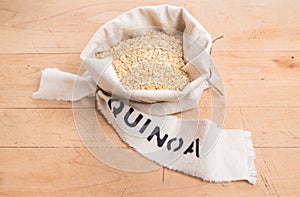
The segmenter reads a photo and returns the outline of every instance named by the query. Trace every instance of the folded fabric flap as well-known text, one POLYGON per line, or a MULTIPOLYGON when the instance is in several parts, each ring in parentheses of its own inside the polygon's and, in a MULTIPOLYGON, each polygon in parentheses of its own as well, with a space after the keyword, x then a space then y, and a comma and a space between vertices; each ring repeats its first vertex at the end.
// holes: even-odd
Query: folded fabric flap
POLYGON ((42 73, 39 88, 37 92, 33 93, 32 97, 36 99, 52 100, 75 101, 80 100, 80 99, 89 95, 95 93, 96 88, 96 84, 88 77, 81 77, 74 74, 69 73, 61 71, 56 68, 49 68, 42 70, 42 73), (77 89, 76 94, 73 95, 73 89, 75 83, 77 89))
POLYGON ((129 102, 131 106, 145 113, 146 113, 157 116, 161 116, 170 115, 175 113, 182 112, 193 109, 198 107, 198 102, 200 99, 203 91, 207 88, 207 84, 206 83, 202 83, 193 91, 186 95, 185 97, 179 98, 173 101, 168 101, 153 103, 144 103, 132 101, 129 102))

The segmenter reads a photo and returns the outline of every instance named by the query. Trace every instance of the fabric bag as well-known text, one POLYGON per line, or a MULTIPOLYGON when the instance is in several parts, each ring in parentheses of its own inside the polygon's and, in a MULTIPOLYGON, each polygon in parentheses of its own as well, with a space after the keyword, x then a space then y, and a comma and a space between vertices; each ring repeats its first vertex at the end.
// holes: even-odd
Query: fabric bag
POLYGON ((252 184, 256 183, 254 160, 255 155, 249 133, 242 130, 224 130, 218 127, 213 121, 194 119, 180 119, 174 116, 168 116, 171 114, 197 108, 202 92, 218 80, 217 74, 212 71, 209 53, 212 43, 210 34, 184 8, 167 5, 159 6, 145 6, 136 8, 113 19, 100 27, 84 49, 80 56, 86 71, 83 75, 79 76, 63 72, 57 69, 50 68, 43 70, 39 90, 33 94, 33 98, 40 99, 52 99, 70 101, 77 101, 83 98, 96 93, 97 107, 119 135, 122 140, 134 148, 145 157, 171 169, 177 170, 193 176, 199 177, 205 180, 218 182, 222 181, 247 180, 252 184), (183 68, 193 80, 182 91, 164 90, 126 90, 120 82, 112 65, 112 59, 109 57, 102 59, 95 58, 95 52, 108 48, 126 38, 131 33, 138 33, 149 29, 155 29, 171 35, 174 30, 183 32, 183 48, 184 58, 188 63, 183 68), (76 80, 76 92, 73 88, 76 80))

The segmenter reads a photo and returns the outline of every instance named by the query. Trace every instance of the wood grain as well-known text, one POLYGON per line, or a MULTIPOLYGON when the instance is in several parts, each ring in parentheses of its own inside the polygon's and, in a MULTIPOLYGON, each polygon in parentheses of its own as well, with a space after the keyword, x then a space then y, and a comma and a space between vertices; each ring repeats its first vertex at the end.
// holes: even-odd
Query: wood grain
MULTIPOLYGON (((250 186, 243 182, 219 183, 215 185, 199 183, 196 178, 189 178, 180 173, 168 170, 165 170, 164 175, 164 183, 169 186, 170 190, 176 191, 185 196, 199 196, 203 195, 212 196, 281 196, 295 196, 299 195, 299 190, 297 186, 300 177, 299 174, 300 171, 299 166, 300 164, 299 159, 299 149, 292 149, 284 148, 274 149, 256 148, 257 159, 256 160, 256 165, 258 172, 258 183, 254 186, 250 186), (296 173, 290 173, 291 171, 296 173)), ((168 194, 168 190, 161 192, 161 195, 168 194)))
MULTIPOLYGON (((0 130, 3 131, 0 140, 1 147, 33 147, 37 148, 42 147, 84 147, 74 121, 72 109, 2 109, 0 112, 0 130), (35 125, 34 129, 32 125, 35 125)), ((266 107, 227 107, 223 128, 226 129, 243 129, 252 131, 252 137, 255 147, 295 147, 300 148, 300 123, 299 119, 300 115, 300 107, 278 107, 274 108, 266 107)), ((112 142, 121 147, 128 147, 122 142, 114 131, 99 112, 96 112, 98 116, 98 120, 104 133, 112 142)), ((211 108, 201 108, 186 112, 182 114, 177 117, 190 118, 206 118, 211 119, 211 108)))
POLYGON ((0 108, 67 108, 71 108, 71 103, 67 102, 60 102, 56 101, 52 102, 47 102, 31 99, 32 93, 38 90, 40 77, 41 77, 41 70, 48 67, 61 69, 66 72, 70 72, 76 74, 80 66, 80 60, 78 55, 67 55, 59 56, 55 54, 51 55, 37 54, 30 54, 26 55, 0 55, 0 70, 1 68, 0 76, 1 80, 0 89, 0 108))
POLYGON ((71 1, 69 0, 64 2, 47 0, 42 2, 32 1, 19 1, 12 3, 8 0, 5 0, 1 2, 0 18, 1 44, 0 53, 69 53, 80 52, 94 33, 102 24, 126 11, 138 6, 146 5, 157 5, 163 3, 168 3, 173 5, 182 6, 189 10, 214 37, 221 35, 226 36, 223 40, 218 42, 214 48, 215 51, 281 51, 300 50, 300 45, 298 41, 300 38, 299 30, 300 24, 299 12, 300 2, 291 0, 282 1, 278 0, 270 1, 262 1, 258 0, 248 1, 244 0, 240 1, 234 0, 226 1, 218 0, 213 2, 207 1, 200 1, 190 0, 186 1, 180 0, 159 2, 161 1, 149 1, 145 2, 140 0, 128 1, 120 6, 119 1, 111 1, 101 2, 97 0, 83 1, 84 0, 71 1))
MULTIPOLYGON (((300 106, 299 102, 300 98, 300 52, 294 52, 220 52, 213 53, 212 59, 214 60, 217 69, 220 73, 226 92, 226 106, 300 106)), ((71 103, 54 101, 48 102, 37 100, 33 100, 31 96, 38 88, 41 73, 40 70, 49 67, 54 68, 58 68, 64 71, 76 74, 81 65, 79 57, 79 54, 30 54, 26 55, 0 55, 0 77, 2 81, 0 84, 0 108, 72 108, 71 103)), ((206 93, 199 106, 206 107, 211 105, 209 94, 206 93)))
POLYGON ((212 54, 214 55, 212 57, 221 76, 225 87, 226 97, 226 104, 229 106, 299 106, 300 96, 300 53, 296 51, 290 52, 274 52, 270 53, 248 52, 240 52, 232 53, 234 52, 212 54))
POLYGON ((298 196, 299 192, 297 186, 300 176, 299 162, 300 150, 283 148, 279 149, 258 148, 256 165, 258 169, 258 176, 259 180, 256 186, 252 186, 244 181, 233 182, 229 183, 212 183, 204 182, 198 179, 187 176, 180 173, 161 168, 155 171, 139 173, 126 172, 110 168, 97 160, 84 148, 44 148, 36 149, 28 148, 24 149, 12 148, 2 148, 0 151, 1 196, 8 196, 87 196, 175 196, 255 196, 298 196))
POLYGON ((241 108, 241 111, 244 123, 245 129, 252 131, 252 135, 254 139, 254 144, 258 147, 262 146, 279 147, 300 147, 300 107, 251 107, 247 108, 241 108))
MULTIPOLYGON (((243 0, 213 1, 179 0, 155 1, 130 0, 125 2, 92 0, 39 1, 35 0, 17 1, 1 0, 0 5, 0 172, 0 196, 296 196, 300 196, 298 184, 300 177, 300 60, 300 1, 291 0, 281 1, 256 0, 250 1, 243 0), (72 103, 66 102, 33 100, 31 96, 38 88, 42 68, 53 67, 76 74, 81 64, 79 57, 80 52, 97 29, 107 21, 137 6, 148 5, 157 5, 162 3, 183 6, 211 33, 213 38, 224 34, 224 39, 216 41, 213 46, 212 58, 222 77, 226 93, 226 114, 223 128, 243 129, 251 131, 257 156, 256 163, 258 174, 258 183, 254 187, 243 181, 228 183, 210 183, 163 168, 153 171, 140 173, 128 172, 111 168, 97 160, 87 149, 78 135, 72 109, 72 103)), ((210 92, 206 90, 199 104, 199 108, 176 115, 180 117, 191 117, 212 118, 212 105, 210 92)), ((122 142, 100 114, 97 114, 98 122, 103 126, 105 135, 121 149, 133 151, 122 142)), ((91 110, 90 106, 85 106, 82 110, 91 110)))
POLYGON ((143 188, 144 185, 148 185, 153 188, 160 186, 162 181, 162 169, 149 172, 137 173, 130 173, 110 168, 97 160, 85 148, 31 148, 19 149, 12 148, 8 149, 2 148, 0 151, 0 164, 1 184, 0 196, 7 196, 83 196, 105 196, 110 195, 117 196, 121 196, 126 187, 133 188, 143 188))

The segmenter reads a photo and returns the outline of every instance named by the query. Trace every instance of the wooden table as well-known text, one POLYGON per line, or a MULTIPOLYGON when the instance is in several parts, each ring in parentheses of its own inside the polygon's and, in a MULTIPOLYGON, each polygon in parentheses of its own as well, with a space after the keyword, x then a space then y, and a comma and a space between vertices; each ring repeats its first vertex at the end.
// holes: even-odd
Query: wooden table
MULTIPOLYGON (((226 103, 226 115, 224 128, 241 128, 252 131, 253 141, 257 156, 256 163, 258 174, 258 183, 253 186, 244 181, 225 183, 209 183, 163 168, 154 171, 142 173, 133 173, 117 170, 105 165, 94 158, 84 146, 74 125, 71 103, 67 102, 33 100, 31 96, 38 88, 41 73, 40 70, 47 67, 55 67, 68 72, 76 73, 80 65, 79 54, 93 34, 103 23, 134 7, 144 5, 159 5, 159 1, 112 1, 89 0, 40 1, 36 0, 18 1, 1 0, 0 5, 0 101, 0 196, 252 196, 300 196, 300 107, 300 2, 295 0, 250 0, 206 1, 189 0, 163 1, 175 5, 184 6, 215 37, 224 34, 224 38, 214 44, 212 56, 224 82, 227 96, 226 103)), ((203 112, 208 107, 204 101, 199 106, 203 112)), ((111 138, 117 138, 111 129, 111 138)))

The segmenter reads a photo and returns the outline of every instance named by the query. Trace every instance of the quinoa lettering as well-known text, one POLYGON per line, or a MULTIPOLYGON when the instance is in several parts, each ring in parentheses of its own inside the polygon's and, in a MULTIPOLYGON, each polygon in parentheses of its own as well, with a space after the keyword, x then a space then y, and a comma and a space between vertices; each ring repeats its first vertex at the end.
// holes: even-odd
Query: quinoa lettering
MULTIPOLYGON (((144 140, 149 142, 155 139, 156 137, 156 143, 157 147, 166 147, 167 150, 170 151, 176 152, 182 149, 182 148, 185 143, 182 137, 176 136, 171 137, 167 134, 162 134, 160 126, 156 125, 149 135, 148 134, 147 138, 144 140)), ((116 98, 110 98, 107 102, 108 106, 115 118, 117 118, 125 108, 125 106, 124 102, 116 98)), ((130 107, 125 114, 123 118, 121 115, 121 118, 128 127, 129 128, 133 128, 140 124, 141 121, 145 116, 141 113, 140 112, 133 122, 129 122, 129 118, 135 110, 133 109, 135 108, 130 107)), ((186 154, 194 153, 195 151, 195 155, 198 159, 199 157, 199 149, 200 145, 199 138, 197 138, 184 150, 183 154, 188 155, 186 154)), ((144 133, 144 132, 152 122, 152 120, 148 118, 139 130, 138 128, 136 133, 140 133, 140 134, 144 133)))

